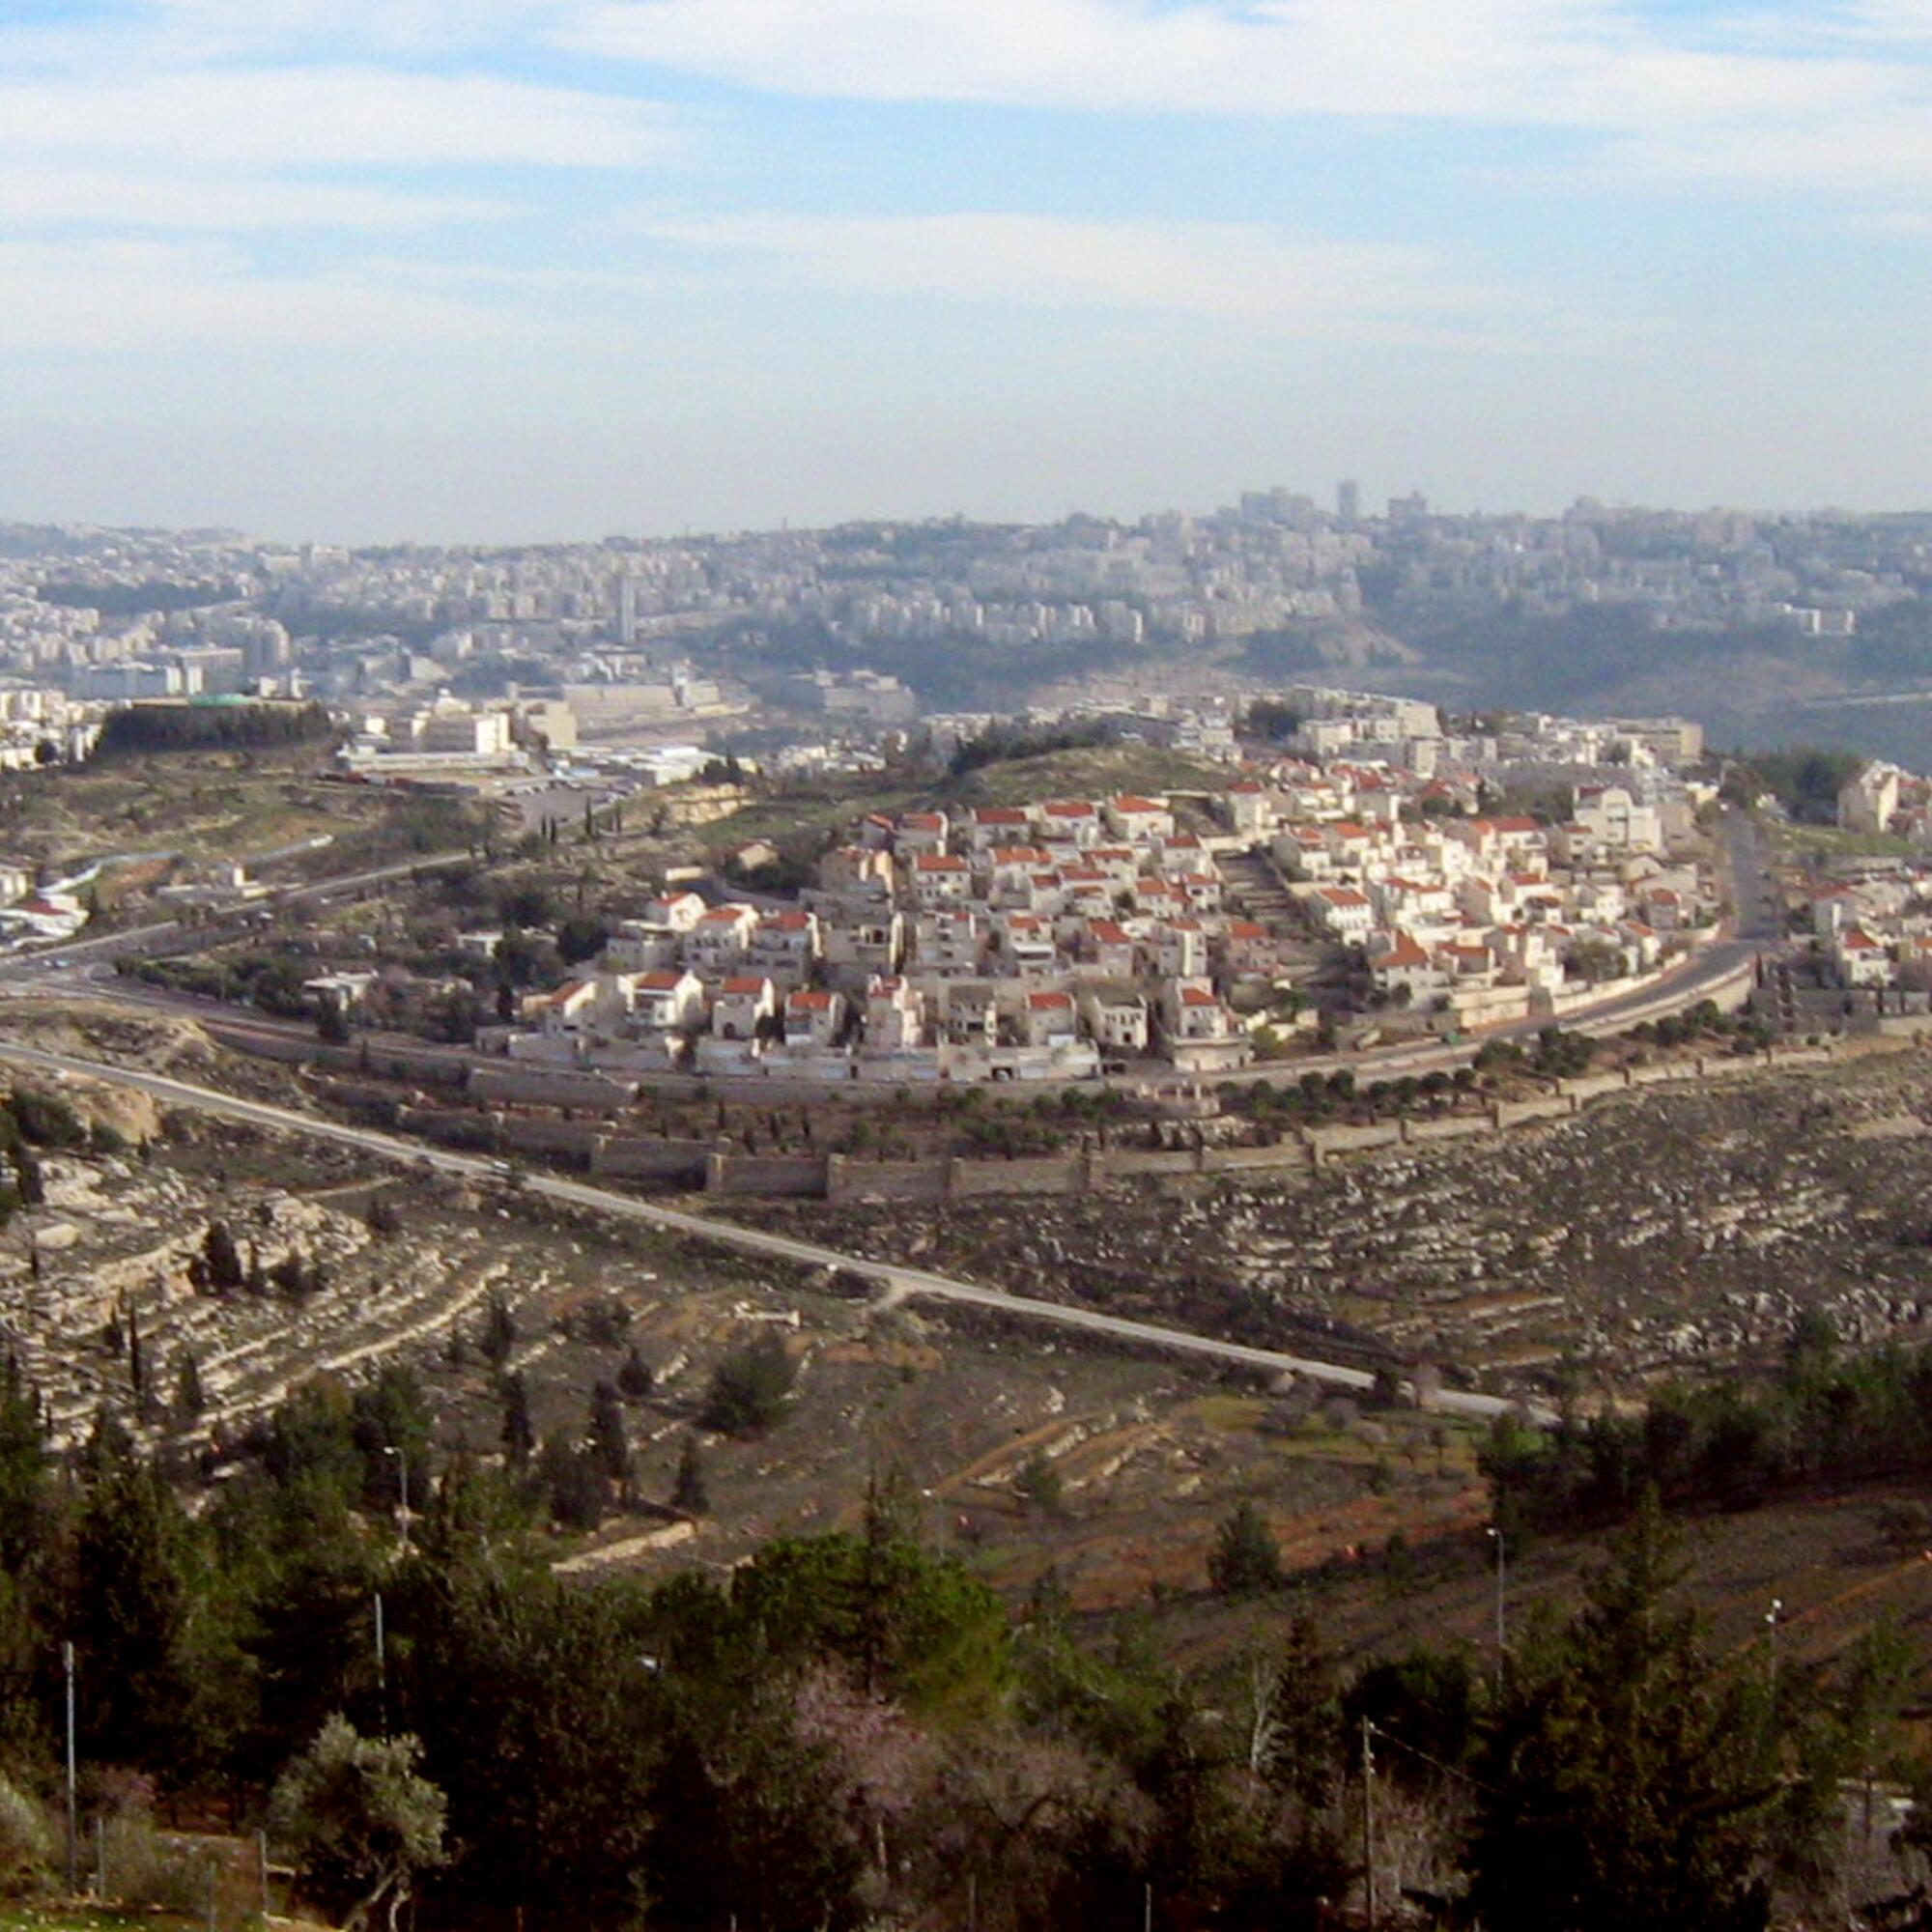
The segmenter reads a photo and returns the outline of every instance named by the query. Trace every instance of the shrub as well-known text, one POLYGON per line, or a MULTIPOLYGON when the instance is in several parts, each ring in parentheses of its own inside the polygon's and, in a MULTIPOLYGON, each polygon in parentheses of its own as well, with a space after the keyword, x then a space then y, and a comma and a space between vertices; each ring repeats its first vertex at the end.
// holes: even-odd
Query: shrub
POLYGON ((1254 1503, 1243 1500, 1223 1522, 1208 1560, 1209 1578, 1217 1592, 1232 1596, 1264 1592, 1278 1587, 1283 1579, 1279 1547, 1254 1503))
POLYGON ((701 1416, 704 1427, 740 1437, 763 1435, 781 1419, 797 1378, 797 1368, 779 1336, 768 1334, 728 1357, 715 1371, 701 1416))
POLYGON ((14 1896, 34 1889, 45 1874, 54 1847, 54 1832, 37 1804, 5 1776, 0 1775, 0 1890, 14 1896))
POLYGON ((99 1857, 105 1872, 108 1894, 123 1906, 140 1910, 197 1916, 206 1906, 208 1890, 206 1861, 188 1850, 162 1837, 145 1813, 128 1813, 103 1822, 99 1857))

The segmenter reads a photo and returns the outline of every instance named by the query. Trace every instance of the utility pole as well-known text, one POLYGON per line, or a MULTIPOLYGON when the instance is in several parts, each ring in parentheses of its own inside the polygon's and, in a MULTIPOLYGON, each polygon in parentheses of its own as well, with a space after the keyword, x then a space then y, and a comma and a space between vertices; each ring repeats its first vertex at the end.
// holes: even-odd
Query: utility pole
POLYGON ((384 1598, 379 1590, 374 1596, 374 1619, 375 1654, 379 1684, 379 1711, 383 1734, 386 1737, 389 1731, 384 1598))
POLYGON ((1361 1722, 1361 1759, 1363 1781, 1363 1832, 1366 1918, 1368 1932, 1375 1932, 1378 1918, 1377 1900, 1374 1790, 1373 1725, 1365 1717, 1361 1722))
POLYGON ((67 1884, 70 1896, 78 1891, 78 1839, 75 1658, 74 1645, 69 1640, 62 1645, 65 1684, 67 1812, 67 1884))
POLYGON ((1778 1626, 1783 1606, 1781 1598, 1773 1598, 1765 1616, 1767 1632, 1769 1687, 1775 1713, 1778 1685, 1778 1626))

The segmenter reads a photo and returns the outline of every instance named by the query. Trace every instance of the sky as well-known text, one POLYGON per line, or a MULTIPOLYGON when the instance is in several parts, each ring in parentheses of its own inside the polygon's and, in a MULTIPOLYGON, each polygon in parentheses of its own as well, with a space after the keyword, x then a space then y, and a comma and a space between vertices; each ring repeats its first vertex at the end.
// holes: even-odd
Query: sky
POLYGON ((1686 506, 1898 508, 1932 499, 1932 0, 1747 4, 1715 0, 0 0, 0 519, 231 526, 287 540, 510 542, 952 514, 1014 519, 1208 507, 1276 482, 1323 496, 1354 476, 1370 501, 1418 488, 1448 508, 1553 510, 1579 495, 1686 506))

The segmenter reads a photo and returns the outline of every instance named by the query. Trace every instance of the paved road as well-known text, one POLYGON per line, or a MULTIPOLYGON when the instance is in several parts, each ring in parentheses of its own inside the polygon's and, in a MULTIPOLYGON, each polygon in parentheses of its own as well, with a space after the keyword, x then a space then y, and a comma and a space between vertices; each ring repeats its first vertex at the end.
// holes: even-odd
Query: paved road
MULTIPOLYGON (((208 924, 186 925, 173 920, 59 942, 50 942, 0 958, 0 981, 33 980, 71 970, 76 965, 99 965, 124 956, 156 956, 175 951, 199 952, 247 935, 245 920, 224 919, 208 924)), ((467 852, 445 852, 275 890, 247 904, 243 913, 294 904, 321 901, 348 893, 468 862, 472 855, 467 852)))
MULTIPOLYGON (((548 1176, 532 1175, 523 1183, 527 1191, 565 1205, 609 1213, 745 1254, 837 1270, 875 1283, 895 1297, 920 1297, 981 1308, 1103 1338, 1280 1374, 1289 1372, 1357 1392, 1373 1385, 1366 1371, 1235 1343, 1220 1338, 1019 1295, 933 1272, 846 1254, 820 1245, 651 1204, 612 1190, 548 1176)), ((167 1103, 275 1129, 312 1135, 419 1170, 423 1167, 482 1181, 502 1177, 501 1164, 233 1096, 155 1074, 0 1041, 0 1062, 47 1073, 86 1077, 134 1088, 167 1103)), ((1441 1411, 1476 1419, 1492 1419, 1520 1406, 1500 1398, 1445 1390, 1435 1399, 1441 1411)))

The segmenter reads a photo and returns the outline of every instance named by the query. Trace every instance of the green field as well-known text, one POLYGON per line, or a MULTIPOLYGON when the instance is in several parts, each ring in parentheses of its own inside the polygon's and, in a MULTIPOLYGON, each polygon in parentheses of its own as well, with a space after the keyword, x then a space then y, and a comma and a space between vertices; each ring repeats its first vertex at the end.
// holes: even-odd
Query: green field
POLYGON ((1084 748, 998 761, 959 779, 937 778, 924 787, 855 780, 848 788, 828 783, 794 787, 758 799, 728 816, 697 829, 694 836, 706 850, 717 853, 757 838, 817 841, 829 834, 846 831, 869 812, 890 816, 929 807, 959 813, 979 806, 1013 806, 1059 798, 1103 798, 1122 793, 1164 794, 1173 791, 1219 791, 1230 781, 1230 768, 1149 746, 1084 748))
POLYGON ((412 823, 449 815, 441 802, 322 781, 322 762, 313 750, 249 753, 182 753, 10 777, 0 781, 0 856, 67 870, 99 858, 125 854, 178 853, 192 861, 241 860, 327 837, 352 867, 391 851, 407 851, 412 823))

